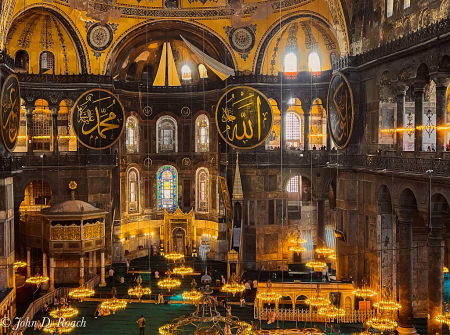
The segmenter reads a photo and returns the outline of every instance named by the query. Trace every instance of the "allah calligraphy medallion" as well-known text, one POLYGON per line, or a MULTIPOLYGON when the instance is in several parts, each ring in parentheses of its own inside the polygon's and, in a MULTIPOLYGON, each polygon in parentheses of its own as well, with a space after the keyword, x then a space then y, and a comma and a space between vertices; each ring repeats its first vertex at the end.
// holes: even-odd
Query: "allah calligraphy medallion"
POLYGON ((98 150, 110 147, 118 140, 124 129, 124 120, 125 118, 124 109, 117 97, 108 91, 101 89, 95 89, 86 92, 78 98, 73 108, 71 118, 75 133, 79 141, 85 146, 89 148, 98 150))
POLYGON ((250 149, 263 144, 271 131, 273 122, 273 115, 271 106, 266 97, 259 91, 253 88, 245 86, 239 86, 231 89, 220 98, 216 111, 216 123, 220 136, 230 145, 239 149, 250 149))
POLYGON ((333 75, 331 80, 328 92, 328 100, 327 104, 328 114, 328 128, 332 139, 338 149, 344 149, 348 144, 352 135, 354 118, 353 97, 350 86, 345 76, 338 72, 333 75))
POLYGON ((5 148, 11 152, 14 150, 17 143, 19 132, 20 110, 20 87, 18 79, 14 74, 7 77, 7 78, 3 86, 1 94, 1 116, 0 120, 1 130, 1 134, 5 148))

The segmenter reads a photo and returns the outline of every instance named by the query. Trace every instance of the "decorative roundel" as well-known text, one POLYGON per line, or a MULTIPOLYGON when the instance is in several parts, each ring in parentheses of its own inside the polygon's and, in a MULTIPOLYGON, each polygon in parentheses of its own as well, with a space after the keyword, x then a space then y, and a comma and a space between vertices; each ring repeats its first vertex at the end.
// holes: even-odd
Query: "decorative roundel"
POLYGON ((142 111, 144 115, 148 117, 152 115, 152 107, 150 106, 145 106, 142 111))
POLYGON ((144 161, 145 168, 146 167, 150 167, 152 165, 152 161, 151 158, 146 158, 144 161))
POLYGON ((183 107, 181 110, 181 115, 184 116, 188 116, 192 113, 191 112, 189 107, 183 107))
POLYGON ((191 162, 191 160, 189 158, 185 157, 184 159, 183 157, 182 164, 182 165, 186 167, 190 166, 191 162))
POLYGON ((241 27, 243 28, 232 29, 229 34, 229 40, 232 48, 238 52, 242 53, 246 53, 250 51, 254 47, 255 41, 255 36, 253 30, 248 27, 241 27))
POLYGON ((113 37, 113 32, 111 28, 108 24, 102 26, 99 22, 95 24, 91 25, 87 33, 87 41, 89 45, 93 50, 98 51, 102 51, 109 47, 112 41, 113 37))

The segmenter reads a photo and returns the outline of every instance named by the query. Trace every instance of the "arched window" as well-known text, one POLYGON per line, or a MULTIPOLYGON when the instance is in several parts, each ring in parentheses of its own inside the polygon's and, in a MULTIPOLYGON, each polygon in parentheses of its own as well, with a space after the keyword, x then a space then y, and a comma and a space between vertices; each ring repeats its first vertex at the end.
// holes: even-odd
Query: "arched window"
POLYGON ((286 130, 285 134, 286 146, 291 149, 300 149, 301 138, 300 135, 300 120, 298 115, 294 113, 290 112, 288 112, 286 116, 286 130))
POLYGON ((386 0, 386 17, 388 18, 392 16, 393 14, 393 0, 386 0))
POLYGON ((182 79, 185 80, 190 80, 191 78, 191 70, 189 66, 188 65, 184 65, 181 70, 182 74, 182 79))
POLYGON ((203 65, 205 64, 199 64, 198 68, 200 76, 200 78, 208 78, 207 70, 205 66, 203 65))
POLYGON ((125 143, 127 152, 130 153, 137 153, 139 150, 139 130, 138 121, 135 117, 131 116, 127 119, 126 124, 126 139, 125 143))
POLYGON ((203 114, 197 118, 196 123, 195 134, 196 132, 196 152, 208 152, 209 150, 209 121, 207 116, 203 114))
POLYGON ((197 191, 196 193, 197 197, 196 201, 197 211, 202 212, 209 212, 209 171, 205 168, 198 168, 196 176, 196 181, 197 191))
POLYGON ((300 179, 298 175, 293 177, 292 177, 289 181, 287 185, 287 192, 292 193, 298 193, 300 188, 299 186, 300 184, 300 179))
POLYGON ((126 76, 126 81, 134 81, 136 76, 137 69, 137 65, 136 63, 132 63, 128 68, 126 76))
POLYGON ((174 118, 170 116, 164 116, 159 118, 156 125, 157 127, 157 153, 170 152, 178 152, 177 137, 177 124, 174 118))
POLYGON ((297 56, 293 53, 289 53, 285 56, 284 61, 284 72, 288 74, 291 73, 297 73, 297 56))
POLYGON ((404 9, 408 8, 409 6, 410 8, 410 0, 404 0, 404 9))
POLYGON ((319 55, 315 52, 311 52, 308 57, 308 63, 309 71, 314 72, 319 72, 321 71, 321 67, 319 55))
POLYGON ((15 69, 19 71, 17 72, 24 72, 28 71, 29 57, 27 51, 23 50, 18 50, 15 56, 14 65, 15 69))
POLYGON ((160 168, 157 172, 158 188, 158 209, 175 209, 177 206, 177 198, 178 200, 177 187, 178 183, 177 176, 177 171, 173 166, 165 165, 160 168))
POLYGON ((134 213, 139 212, 139 174, 138 170, 134 168, 130 168, 128 171, 128 212, 130 213, 134 213))
MULTIPOLYGON (((40 73, 45 73, 50 70, 53 70, 54 68, 54 56, 52 52, 48 51, 43 51, 40 55, 40 73)), ((53 73, 52 71, 48 73, 53 73)))

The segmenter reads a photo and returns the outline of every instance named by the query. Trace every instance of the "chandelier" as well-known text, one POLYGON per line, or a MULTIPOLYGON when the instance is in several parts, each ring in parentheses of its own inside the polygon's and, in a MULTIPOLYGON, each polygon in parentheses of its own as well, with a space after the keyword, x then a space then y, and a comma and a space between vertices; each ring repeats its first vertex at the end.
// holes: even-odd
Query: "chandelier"
POLYGON ((332 254, 327 257, 330 258, 332 260, 336 260, 337 258, 336 254, 332 254))
POLYGON ((328 306, 330 303, 329 299, 320 295, 320 289, 318 286, 316 290, 317 295, 309 298, 305 301, 305 303, 312 306, 319 307, 328 306))
POLYGON ((399 310, 402 306, 398 303, 394 301, 388 300, 382 300, 372 305, 376 308, 381 310, 390 311, 395 311, 399 310))
POLYGON ((306 251, 306 248, 299 245, 295 245, 297 246, 289 247, 289 251, 292 251, 297 253, 298 255, 301 251, 302 252, 306 251))
POLYGON ((173 272, 169 269, 166 273, 168 277, 163 280, 159 280, 157 284, 160 288, 165 288, 170 292, 171 289, 177 287, 178 287, 182 284, 181 283, 179 280, 171 278, 172 273, 173 272))
POLYGON ((272 285, 271 280, 268 280, 266 284, 268 288, 267 290, 262 292, 258 292, 256 298, 261 300, 265 303, 269 303, 269 305, 272 301, 274 302, 280 299, 281 299, 282 295, 272 290, 272 285))
POLYGON ((362 281, 362 288, 359 288, 352 293, 358 297, 363 298, 363 300, 364 300, 377 294, 376 292, 367 287, 367 282, 366 278, 363 278, 362 281))
POLYGON ((443 268, 443 272, 445 273, 449 273, 449 269, 445 266, 443 268))
POLYGON ((39 273, 38 273, 34 276, 30 277, 26 279, 26 283, 29 283, 34 284, 38 286, 42 284, 43 283, 47 282, 49 279, 48 277, 39 275, 39 273))
POLYGON ((233 328, 233 333, 245 335, 258 335, 259 333, 254 327, 246 322, 241 321, 236 317, 231 315, 224 317, 216 310, 215 300, 210 296, 213 292, 208 285, 206 287, 199 290, 202 296, 198 301, 197 307, 196 311, 187 317, 183 316, 175 319, 170 323, 159 328, 159 335, 169 335, 181 333, 188 330, 181 328, 187 326, 194 326, 196 330, 189 329, 189 334, 200 335, 215 335, 224 334, 225 325, 231 331, 233 328))
POLYGON ((185 255, 178 253, 168 253, 170 254, 166 254, 165 257, 166 258, 170 260, 174 260, 174 262, 177 260, 179 260, 185 257, 183 256, 185 255))
POLYGON ((189 275, 193 274, 194 271, 193 268, 189 267, 185 267, 183 263, 180 267, 175 267, 173 270, 174 273, 182 276, 183 279, 185 275, 189 275))
POLYGON ((133 296, 135 296, 140 300, 143 295, 150 295, 151 293, 152 292, 150 288, 145 288, 141 287, 142 279, 140 275, 137 279, 137 281, 138 285, 136 287, 128 289, 128 295, 133 296))
POLYGON ((438 322, 447 324, 448 327, 450 324, 450 314, 446 313, 448 314, 443 315, 439 315, 436 317, 436 321, 438 321, 438 322))
POLYGON ((27 264, 27 263, 19 261, 18 261, 14 263, 14 269, 21 268, 21 267, 25 267, 27 264))
POLYGON ((379 318, 373 318, 368 321, 367 321, 366 325, 370 328, 371 327, 380 330, 380 331, 382 335, 385 330, 392 330, 397 327, 397 323, 394 321, 390 320, 386 318, 385 319, 379 318))
POLYGON ((184 301, 185 300, 196 302, 197 301, 203 296, 201 292, 197 291, 195 288, 197 284, 194 278, 191 283, 192 289, 191 291, 186 291, 182 293, 182 297, 184 301))
POLYGON ((321 254, 325 256, 326 255, 330 255, 335 253, 334 249, 329 248, 325 247, 321 247, 323 248, 319 248, 315 249, 315 252, 319 254, 321 254))
POLYGON ((62 306, 58 308, 53 310, 50 312, 50 316, 54 317, 55 318, 69 318, 74 316, 78 314, 78 310, 74 308, 66 306, 62 306))
POLYGON ((412 135, 413 135, 415 130, 414 125, 412 122, 413 118, 413 117, 412 113, 409 113, 407 117, 408 121, 407 125, 406 126, 405 130, 409 137, 410 139, 412 135))
POLYGON ((338 317, 341 317, 345 315, 345 310, 337 307, 333 305, 328 305, 330 306, 320 308, 318 311, 318 314, 323 315, 332 320, 338 317))
POLYGON ((324 262, 318 261, 310 261, 306 263, 306 266, 312 268, 323 268, 327 266, 328 265, 324 262))
POLYGON ((232 275, 230 279, 232 283, 228 283, 223 286, 221 290, 224 292, 231 293, 234 297, 237 292, 242 292, 245 290, 245 286, 238 283, 238 279, 237 279, 236 275, 232 275))
POLYGON ((115 298, 115 296, 114 296, 110 299, 108 299, 102 302, 101 307, 101 308, 113 310, 112 311, 114 315, 116 311, 120 309, 125 309, 127 302, 124 300, 115 298))
POLYGON ((300 236, 297 236, 297 237, 290 240, 291 243, 302 244, 307 243, 307 240, 305 239, 301 239, 300 236))
POLYGON ((52 334, 56 333, 56 328, 58 329, 59 333, 68 333, 75 329, 75 325, 72 325, 72 322, 61 322, 57 321, 59 322, 53 322, 43 328, 43 331, 48 333, 52 334))
POLYGON ((96 292, 92 289, 85 287, 84 283, 85 283, 84 279, 80 279, 79 284, 81 285, 77 288, 73 289, 69 292, 69 297, 71 297, 75 299, 79 299, 81 301, 86 298, 94 295, 95 293, 96 292))

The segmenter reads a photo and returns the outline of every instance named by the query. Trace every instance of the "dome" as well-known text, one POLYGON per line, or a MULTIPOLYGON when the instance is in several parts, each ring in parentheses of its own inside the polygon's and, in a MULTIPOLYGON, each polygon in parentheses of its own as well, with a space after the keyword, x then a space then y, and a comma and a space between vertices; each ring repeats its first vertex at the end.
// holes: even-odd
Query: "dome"
POLYGON ((57 204, 49 208, 43 209, 41 212, 44 217, 53 217, 71 216, 75 215, 80 216, 86 216, 98 214, 103 215, 107 214, 108 212, 101 209, 95 207, 83 201, 77 200, 68 200, 70 201, 65 201, 57 204))

